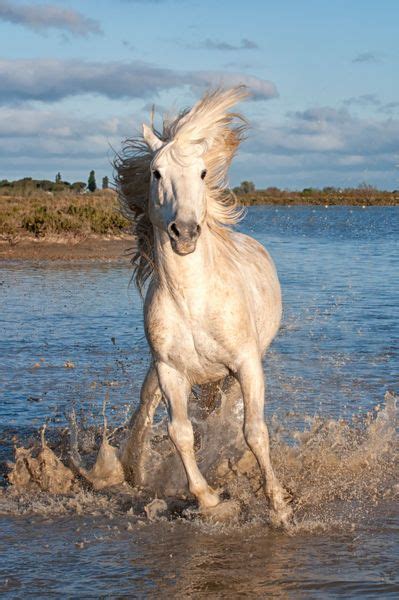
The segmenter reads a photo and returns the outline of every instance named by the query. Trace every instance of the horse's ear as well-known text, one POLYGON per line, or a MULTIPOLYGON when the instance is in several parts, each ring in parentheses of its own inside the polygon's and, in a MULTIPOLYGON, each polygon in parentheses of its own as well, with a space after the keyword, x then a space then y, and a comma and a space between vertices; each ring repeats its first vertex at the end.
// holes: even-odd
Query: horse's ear
POLYGON ((144 140, 150 149, 154 152, 158 150, 163 144, 163 143, 156 135, 150 127, 149 127, 145 124, 143 124, 143 136, 144 140))

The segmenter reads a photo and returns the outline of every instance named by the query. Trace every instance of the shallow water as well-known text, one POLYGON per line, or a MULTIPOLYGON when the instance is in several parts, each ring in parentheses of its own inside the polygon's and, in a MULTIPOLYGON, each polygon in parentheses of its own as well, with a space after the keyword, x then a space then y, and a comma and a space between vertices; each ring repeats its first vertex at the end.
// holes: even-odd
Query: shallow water
POLYGON ((310 533, 293 536, 283 536, 264 528, 249 526, 240 529, 224 530, 180 522, 163 522, 127 530, 127 517, 110 521, 88 518, 62 519, 55 521, 8 519, 4 526, 4 536, 0 543, 5 549, 13 548, 10 563, 19 556, 19 569, 7 570, 2 563, 0 572, 7 581, 2 587, 12 597, 22 597, 28 583, 33 596, 46 589, 46 597, 61 595, 68 597, 148 597, 205 598, 209 597, 258 598, 270 597, 283 598, 390 597, 397 597, 397 560, 398 550, 397 527, 392 507, 386 507, 384 518, 375 517, 374 527, 362 532, 343 531, 310 533))
MULTIPOLYGON (((156 596, 174 594, 178 597, 232 596, 255 597, 372 597, 399 594, 397 569, 399 512, 393 496, 394 481, 377 477, 378 463, 355 470, 344 471, 337 468, 347 460, 349 442, 372 462, 377 436, 372 445, 346 428, 382 403, 386 390, 398 391, 397 380, 399 348, 399 253, 398 249, 399 213, 397 208, 258 207, 251 209, 240 227, 264 243, 276 262, 283 290, 285 314, 282 327, 265 360, 267 383, 267 415, 276 433, 283 428, 286 442, 294 446, 300 440, 303 461, 309 444, 300 432, 313 427, 317 432, 317 417, 327 423, 330 437, 311 436, 313 459, 334 445, 334 435, 344 438, 331 466, 331 477, 338 490, 336 498, 325 493, 305 515, 293 535, 272 532, 264 523, 248 523, 229 529, 178 520, 128 527, 130 516, 120 506, 106 505, 96 517, 90 503, 61 515, 54 508, 44 511, 45 502, 15 504, 15 514, 1 516, 1 550, 8 552, 0 567, 0 589, 14 598, 26 595, 27 584, 33 597, 44 594, 94 597, 102 595, 156 596), (348 478, 348 472, 359 492, 350 494, 339 478, 348 478)), ((107 409, 110 423, 120 424, 137 397, 149 357, 142 328, 141 303, 132 285, 128 288, 129 267, 122 263, 2 263, 0 282, 1 314, 0 373, 2 457, 10 457, 13 435, 25 442, 45 420, 49 429, 62 428, 73 405, 84 426, 101 422, 101 407, 106 389, 111 394, 107 409)), ((383 448, 388 457, 381 467, 388 471, 393 461, 391 432, 383 448)), ((310 482, 308 492, 324 485, 325 478, 310 482)), ((275 455, 283 472, 287 454, 275 455)))

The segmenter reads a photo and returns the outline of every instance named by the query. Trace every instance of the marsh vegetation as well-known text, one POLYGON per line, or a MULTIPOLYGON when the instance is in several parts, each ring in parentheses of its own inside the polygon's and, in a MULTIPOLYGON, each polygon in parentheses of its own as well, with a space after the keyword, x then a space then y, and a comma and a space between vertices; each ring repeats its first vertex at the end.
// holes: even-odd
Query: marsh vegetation
POLYGON ((84 238, 92 235, 101 236, 119 236, 128 229, 128 222, 119 212, 116 194, 109 189, 88 194, 79 194, 68 192, 57 192, 57 193, 38 191, 26 195, 22 194, 12 195, 0 194, 0 235, 3 240, 11 241, 17 238, 29 237, 40 238, 55 236, 63 236, 84 238))

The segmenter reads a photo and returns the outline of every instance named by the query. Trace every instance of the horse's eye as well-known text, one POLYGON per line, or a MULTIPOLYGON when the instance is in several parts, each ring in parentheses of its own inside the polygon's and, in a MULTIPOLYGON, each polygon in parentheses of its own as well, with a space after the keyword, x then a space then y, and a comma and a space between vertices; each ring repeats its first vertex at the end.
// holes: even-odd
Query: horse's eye
POLYGON ((205 168, 201 173, 201 179, 204 180, 207 174, 207 170, 205 168))
POLYGON ((161 175, 159 171, 158 170, 154 170, 153 173, 154 178, 158 180, 161 179, 161 175))

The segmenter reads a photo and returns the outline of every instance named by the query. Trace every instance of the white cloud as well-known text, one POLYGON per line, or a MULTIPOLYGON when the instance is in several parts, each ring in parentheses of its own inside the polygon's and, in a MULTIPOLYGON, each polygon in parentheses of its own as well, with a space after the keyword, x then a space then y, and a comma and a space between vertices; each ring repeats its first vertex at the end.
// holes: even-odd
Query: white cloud
POLYGON ((197 44, 186 44, 185 47, 192 49, 201 49, 223 51, 236 51, 249 50, 260 49, 257 43, 247 38, 242 38, 239 43, 232 43, 208 38, 203 41, 197 44))
POLYGON ((361 118, 354 116, 345 109, 336 109, 328 107, 316 107, 301 112, 289 113, 284 122, 277 125, 267 126, 260 124, 259 130, 255 129, 258 150, 277 150, 311 152, 336 152, 374 155, 380 152, 390 152, 394 153, 399 151, 399 120, 393 119, 361 118))
POLYGON ((364 94, 357 96, 351 97, 343 101, 343 104, 347 106, 353 105, 361 107, 377 107, 381 105, 381 101, 376 94, 364 94))
POLYGON ((34 31, 45 31, 51 29, 55 29, 63 31, 76 36, 86 36, 91 33, 98 34, 102 32, 98 21, 87 17, 76 11, 69 9, 65 9, 52 4, 41 4, 37 5, 19 4, 18 2, 7 0, 0 0, 0 20, 11 23, 23 26, 34 31))
POLYGON ((86 119, 72 116, 59 110, 41 110, 31 107, 20 107, 18 108, 0 107, 0 138, 23 138, 39 136, 43 138, 50 137, 56 137, 61 140, 69 138, 75 140, 80 138, 85 135, 87 131, 93 131, 97 134, 106 135, 123 135, 123 131, 127 128, 121 118, 113 117, 106 119, 86 119))
POLYGON ((353 63, 377 63, 381 62, 381 59, 375 53, 371 52, 367 51, 369 52, 364 52, 359 54, 355 57, 352 60, 353 63))
POLYGON ((55 173, 60 171, 67 180, 86 180, 90 170, 94 169, 103 175, 112 173, 113 148, 118 149, 122 139, 132 134, 138 128, 132 116, 97 118, 80 118, 59 110, 41 110, 23 107, 16 108, 0 107, 0 179, 13 179, 29 176, 40 178, 53 178, 55 173))
POLYGON ((112 99, 127 98, 141 98, 154 97, 162 91, 183 86, 202 89, 214 85, 227 85, 246 84, 253 93, 253 99, 258 100, 270 99, 278 95, 275 85, 269 81, 252 76, 236 73, 226 73, 215 71, 195 71, 187 72, 158 67, 138 61, 128 62, 115 61, 111 62, 88 62, 80 60, 57 60, 47 59, 19 60, 0 60, 0 103, 7 103, 15 101, 38 100, 45 102, 52 102, 67 97, 90 93, 97 93, 112 99))
POLYGON ((250 138, 244 147, 244 154, 238 154, 236 173, 247 168, 247 177, 257 181, 259 186, 273 185, 297 187, 333 185, 355 185, 364 180, 384 188, 392 188, 399 187, 399 173, 396 166, 399 154, 399 119, 358 118, 345 109, 336 109, 329 107, 314 107, 300 112, 290 113, 278 124, 260 122, 254 123, 250 138))

